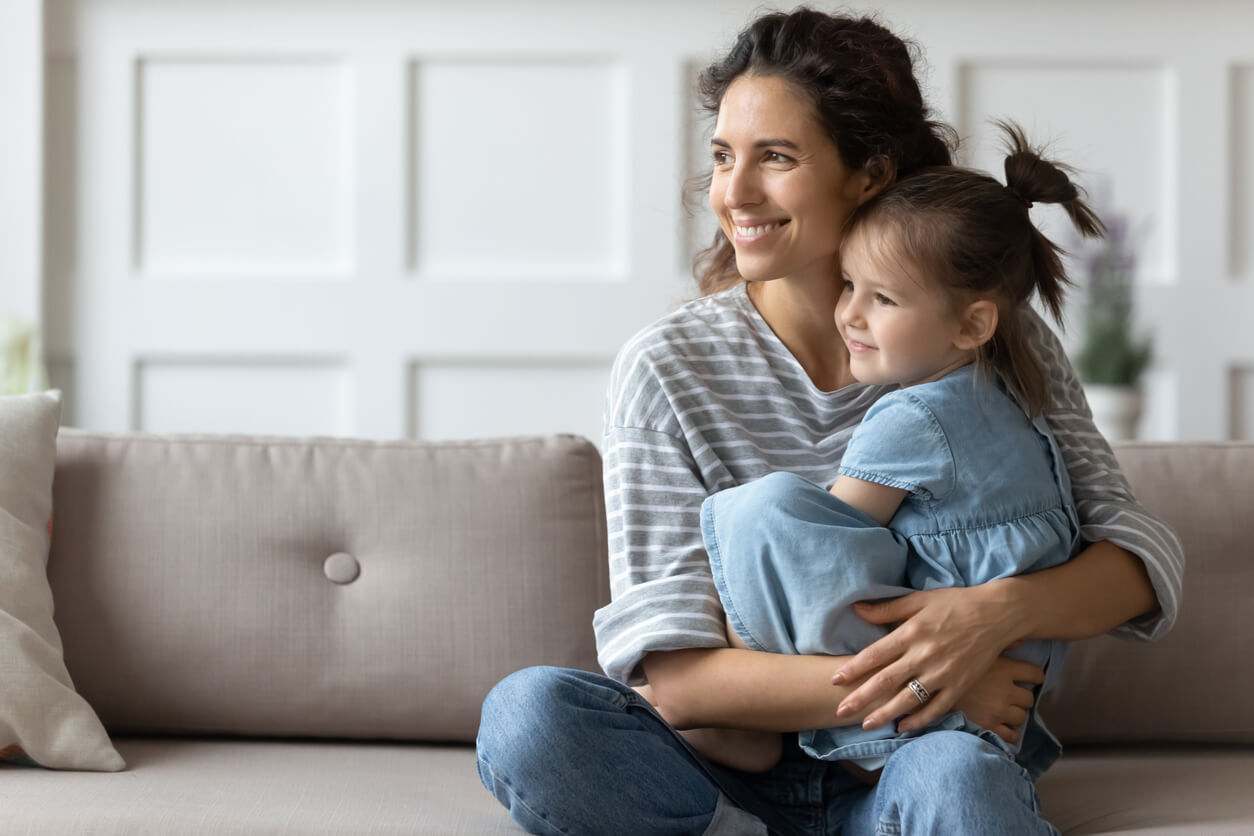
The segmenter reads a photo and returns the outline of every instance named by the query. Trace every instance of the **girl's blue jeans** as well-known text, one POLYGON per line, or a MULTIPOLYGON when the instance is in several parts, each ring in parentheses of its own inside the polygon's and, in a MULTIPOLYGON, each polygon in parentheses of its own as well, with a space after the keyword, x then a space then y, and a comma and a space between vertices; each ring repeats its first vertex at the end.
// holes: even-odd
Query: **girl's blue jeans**
POLYGON ((892 753, 875 788, 861 783, 836 763, 809 759, 795 744, 795 735, 786 735, 784 759, 767 773, 746 773, 712 764, 694 751, 635 690, 596 673, 551 667, 521 669, 500 682, 484 701, 477 745, 480 779, 527 832, 538 834, 619 834, 630 836, 694 834, 893 834, 1058 834, 1041 816, 1038 797, 1028 773, 1002 751, 966 731, 939 731, 922 736, 892 753))

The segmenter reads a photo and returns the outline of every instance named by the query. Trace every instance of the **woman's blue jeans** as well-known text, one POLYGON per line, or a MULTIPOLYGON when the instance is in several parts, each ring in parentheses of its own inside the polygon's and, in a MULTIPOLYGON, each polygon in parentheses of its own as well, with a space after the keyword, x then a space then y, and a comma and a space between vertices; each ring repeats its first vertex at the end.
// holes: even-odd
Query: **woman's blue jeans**
POLYGON ((499 683, 484 701, 477 745, 480 779, 527 832, 538 834, 621 834, 628 836, 695 834, 947 834, 1058 834, 1040 815, 1038 798, 1028 773, 997 748, 964 731, 941 731, 925 735, 893 752, 875 788, 860 783, 836 763, 809 759, 795 744, 795 735, 785 737, 785 758, 768 772, 754 774, 714 765, 699 755, 633 689, 599 674, 561 668, 535 667, 519 670, 499 683))

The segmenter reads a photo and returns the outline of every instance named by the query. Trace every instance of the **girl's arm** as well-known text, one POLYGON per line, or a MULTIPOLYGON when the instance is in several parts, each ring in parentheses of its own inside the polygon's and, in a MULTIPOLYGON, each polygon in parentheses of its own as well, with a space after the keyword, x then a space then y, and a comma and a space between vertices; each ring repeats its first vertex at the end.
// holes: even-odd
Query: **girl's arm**
POLYGON ((882 526, 886 526, 898 510, 908 491, 875 482, 867 481, 847 475, 840 474, 829 492, 846 503, 873 518, 882 526))

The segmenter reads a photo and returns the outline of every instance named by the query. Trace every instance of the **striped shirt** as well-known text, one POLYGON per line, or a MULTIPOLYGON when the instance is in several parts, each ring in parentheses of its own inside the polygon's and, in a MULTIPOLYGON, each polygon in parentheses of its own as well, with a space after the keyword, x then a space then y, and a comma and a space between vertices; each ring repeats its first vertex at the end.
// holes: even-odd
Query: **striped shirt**
MULTIPOLYGON (((611 374, 605 412, 604 463, 612 601, 593 617, 600 665, 611 678, 634 685, 645 681, 639 663, 649 651, 727 646, 723 612, 703 545, 698 515, 703 499, 716 492, 782 470, 824 486, 833 482, 850 435, 872 403, 892 387, 855 384, 830 393, 821 391, 757 312, 742 283, 727 291, 693 301, 638 333, 620 351, 611 374)), ((1066 462, 1085 540, 1109 540, 1143 559, 1161 610, 1123 624, 1113 634, 1146 641, 1160 639, 1173 624, 1180 604, 1184 555, 1175 533, 1139 506, 1108 445, 1095 428, 1081 388, 1056 336, 1034 315, 1031 341, 1051 374, 1050 405, 1044 412, 1066 462)))

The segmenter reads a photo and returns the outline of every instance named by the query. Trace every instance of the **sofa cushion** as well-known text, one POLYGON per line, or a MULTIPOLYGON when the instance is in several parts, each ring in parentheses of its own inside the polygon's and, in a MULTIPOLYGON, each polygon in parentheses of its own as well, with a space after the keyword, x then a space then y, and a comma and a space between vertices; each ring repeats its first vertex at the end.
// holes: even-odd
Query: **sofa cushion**
POLYGON ((381 836, 422 834, 490 836, 521 833, 506 811, 479 781, 472 747, 461 745, 413 745, 390 743, 239 740, 117 738, 116 743, 131 767, 120 775, 56 774, 0 768, 0 807, 4 812, 3 832, 9 836, 46 836, 50 834, 92 834, 96 836, 150 836, 275 834, 381 836))
POLYGON ((125 766, 91 707, 75 690, 63 660, 61 639, 54 618, 54 601, 46 575, 52 508, 52 487, 61 401, 57 392, 25 395, 0 397, 0 761, 18 762, 58 769, 118 770, 125 766))
POLYGON ((243 437, 113 435, 63 431, 59 445, 55 491, 58 527, 48 570, 61 619, 67 666, 110 730, 473 741, 481 702, 494 683, 516 669, 541 663, 596 670, 591 614, 609 598, 599 455, 590 443, 572 436, 454 443, 381 442, 243 437))
MULTIPOLYGON (((209 833, 222 836, 275 833, 388 835, 425 834, 486 836, 522 833, 478 779, 473 748, 459 745, 417 746, 389 743, 120 738, 115 741, 131 768, 120 775, 60 774, 0 767, 0 807, 5 813, 5 833, 20 836, 89 832, 98 836, 174 836, 209 833)), ((1247 834, 1254 831, 1248 787, 1254 784, 1254 752, 1247 749, 1121 749, 1070 752, 1041 779, 1038 786, 1045 815, 1067 836, 1098 834, 1247 834)))
POLYGON ((1254 609, 1251 605, 1251 540, 1240 521, 1249 519, 1254 505, 1254 443, 1129 443, 1114 448, 1140 502, 1174 529, 1182 542, 1187 561, 1182 606, 1174 629, 1158 643, 1144 644, 1102 637, 1072 645, 1059 686, 1042 700, 1042 714, 1064 743, 1121 742, 1189 742, 1254 743, 1254 712, 1249 695, 1254 692, 1254 609))
POLYGON ((1171 747, 1075 748, 1068 753, 1037 782, 1045 817, 1068 836, 1111 833, 1128 834, 1193 834, 1197 836, 1216 836, 1254 833, 1254 806, 1250 802, 1250 787, 1254 785, 1254 751, 1247 748, 1179 746, 1171 747))

